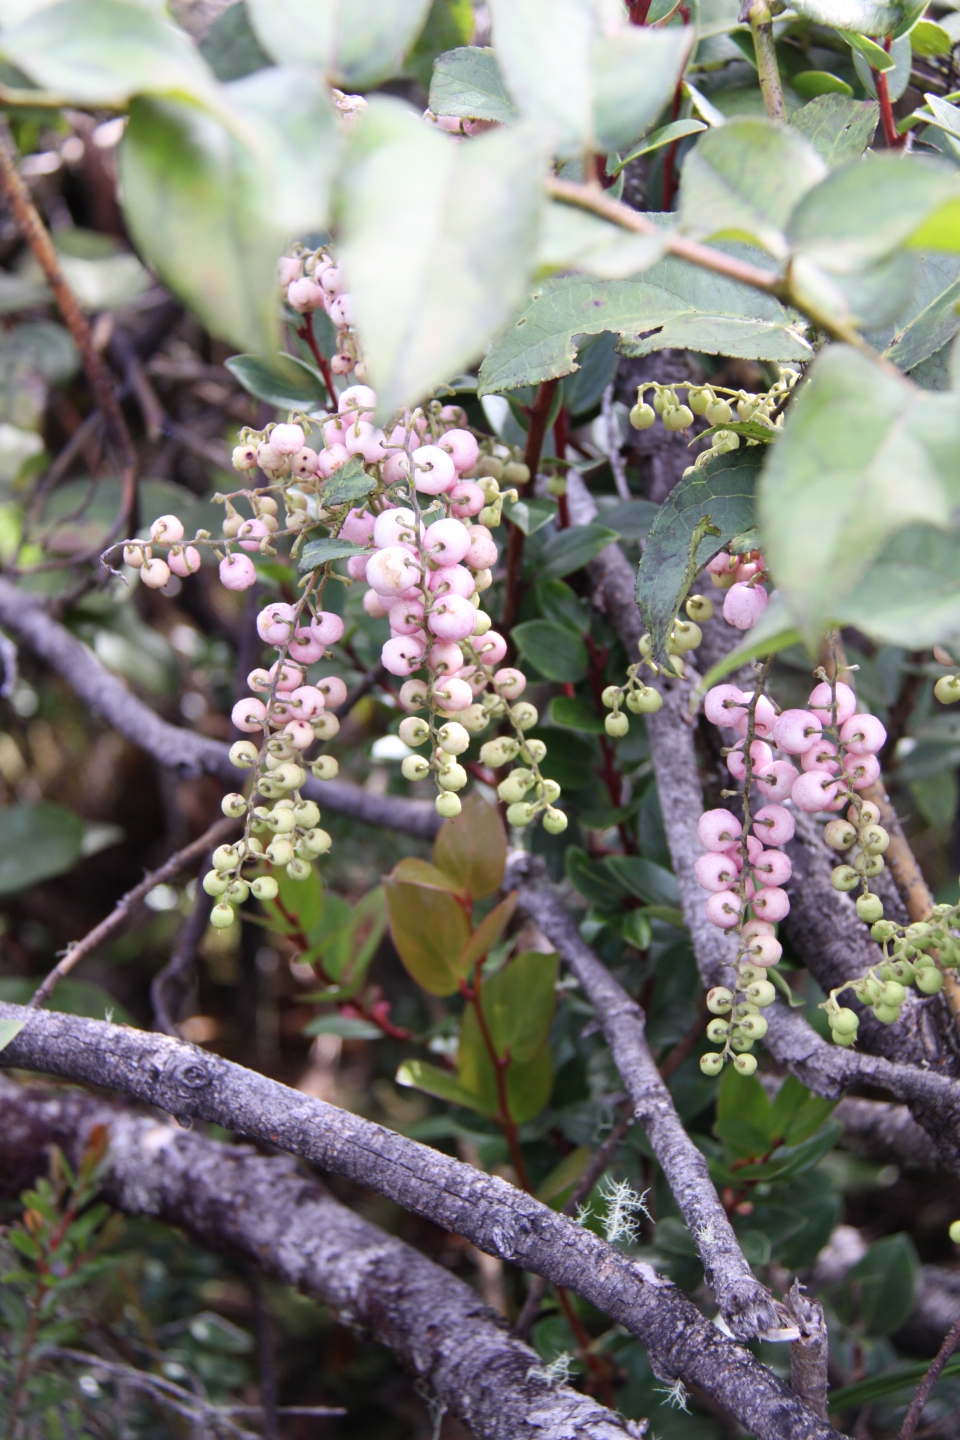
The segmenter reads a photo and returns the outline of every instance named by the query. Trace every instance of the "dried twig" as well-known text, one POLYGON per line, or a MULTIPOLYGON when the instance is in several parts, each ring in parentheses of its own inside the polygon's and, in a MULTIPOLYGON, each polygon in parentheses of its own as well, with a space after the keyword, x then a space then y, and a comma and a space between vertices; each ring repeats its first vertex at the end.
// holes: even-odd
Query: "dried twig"
POLYGON ((954 1323, 944 1340, 938 1353, 917 1389, 903 1422, 898 1440, 912 1440, 923 1411, 940 1376, 948 1360, 960 1344, 960 1317, 954 1323))

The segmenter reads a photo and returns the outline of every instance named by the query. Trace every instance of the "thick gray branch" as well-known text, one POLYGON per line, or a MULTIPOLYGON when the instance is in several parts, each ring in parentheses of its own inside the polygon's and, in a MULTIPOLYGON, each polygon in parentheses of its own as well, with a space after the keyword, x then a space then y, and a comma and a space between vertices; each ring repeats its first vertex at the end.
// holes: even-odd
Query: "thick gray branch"
POLYGON ((579 1293, 639 1339, 660 1369, 701 1390, 760 1440, 827 1440, 835 1434, 749 1353, 724 1336, 669 1282, 510 1184, 370 1122, 169 1037, 96 1021, 0 1003, 0 1020, 25 1021, 24 1027, 0 1054, 0 1066, 44 1072, 118 1091, 184 1120, 202 1119, 304 1158, 326 1170, 347 1176, 498 1256, 579 1293))
MULTIPOLYGON (((97 660, 90 650, 65 627, 49 616, 35 599, 0 577, 0 624, 59 675, 93 712, 165 767, 190 775, 210 772, 234 788, 244 775, 229 762, 228 745, 164 721, 97 660)), ((383 826, 426 839, 433 838, 441 822, 430 802, 401 797, 372 795, 359 787, 339 780, 319 782, 310 778, 303 791, 323 807, 365 823, 383 826)))
POLYGON ((685 1130, 646 1043, 644 1012, 581 938, 576 923, 539 867, 524 853, 515 853, 509 860, 505 885, 519 890, 519 909, 538 925, 576 977, 593 1007, 634 1108, 634 1113, 644 1129, 702 1259, 706 1277, 724 1317, 733 1332, 745 1338, 779 1329, 782 1318, 768 1291, 753 1275, 714 1187, 706 1160, 685 1130))
POLYGON ((834 1110, 833 1116, 844 1124, 844 1147, 863 1157, 884 1162, 892 1162, 904 1169, 935 1171, 940 1163, 938 1151, 926 1131, 919 1126, 905 1105, 846 1096, 834 1110))
POLYGON ((126 1213, 150 1215, 189 1231, 203 1246, 248 1260, 282 1282, 298 1287, 330 1307, 346 1325, 362 1328, 394 1353, 482 1440, 625 1440, 632 1427, 586 1396, 567 1388, 554 1389, 528 1372, 539 1365, 537 1354, 506 1331, 503 1321, 463 1281, 334 1200, 319 1182, 303 1174, 290 1157, 262 1157, 249 1147, 225 1144, 66 1089, 52 1093, 0 1080, 4 1124, 0 1131, 0 1193, 12 1199, 46 1167, 46 1149, 57 1143, 75 1166, 94 1124, 109 1128, 110 1146, 101 1184, 105 1199, 126 1213))

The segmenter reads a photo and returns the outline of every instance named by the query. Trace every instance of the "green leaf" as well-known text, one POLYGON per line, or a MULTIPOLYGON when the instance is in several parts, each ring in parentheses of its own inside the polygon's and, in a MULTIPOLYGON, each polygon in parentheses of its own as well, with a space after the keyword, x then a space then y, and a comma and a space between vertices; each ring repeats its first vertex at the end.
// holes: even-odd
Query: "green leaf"
POLYGON ((219 14, 198 48, 218 80, 226 82, 241 78, 269 65, 270 58, 261 47, 251 26, 244 0, 236 0, 219 14))
MULTIPOLYGON (((43 1003, 42 1008, 61 1013, 102 1020, 109 1013, 115 1022, 132 1026, 137 1023, 131 1013, 104 988, 91 982, 69 978, 59 980, 51 995, 43 1003)), ((1 978, 0 983, 0 1000, 10 1004, 27 1005, 32 997, 37 985, 36 979, 16 978, 1 978)))
POLYGON ((800 131, 832 170, 853 159, 859 160, 872 140, 879 118, 879 106, 876 101, 863 101, 848 99, 838 94, 823 94, 794 113, 790 120, 791 127, 800 131))
POLYGON ((311 66, 324 71, 333 83, 354 89, 378 84, 396 74, 423 26, 431 0, 246 0, 252 24, 261 44, 279 63, 311 66))
POLYGON ((896 36, 910 28, 926 7, 922 0, 798 0, 792 6, 798 13, 818 23, 843 31, 883 37, 890 35, 896 36))
MULTIPOLYGON (((519 317, 493 344, 479 370, 479 394, 494 393, 566 375, 577 370, 577 337, 611 331, 621 336, 620 353, 638 355, 673 346, 709 353, 786 362, 812 359, 812 349, 802 337, 800 319, 769 296, 669 257, 655 264, 641 280, 601 280, 575 275, 546 280, 535 288, 519 317)), ((717 248, 726 253, 744 256, 744 248, 721 242, 717 248)), ((749 251, 753 263, 765 258, 749 251)))
POLYGON ((577 417, 599 407, 605 390, 614 377, 618 362, 615 336, 609 333, 603 333, 595 337, 584 337, 579 345, 577 357, 579 367, 563 386, 563 403, 570 411, 572 416, 577 417))
POLYGON ((40 87, 68 95, 76 104, 124 107, 135 94, 184 98, 218 111, 224 107, 215 79, 200 55, 181 31, 147 7, 122 0, 64 0, 39 10, 18 26, 5 30, 0 41, 0 53, 40 87))
POLYGON ((124 212, 140 251, 213 333, 249 351, 271 352, 277 335, 276 260, 294 236, 325 224, 330 174, 336 159, 337 143, 331 108, 310 74, 269 68, 231 85, 232 100, 244 108, 244 122, 255 148, 242 144, 216 121, 177 103, 136 100, 118 155, 124 212))
POLYGON ((524 657, 545 679, 557 682, 575 682, 583 679, 589 671, 589 657, 585 643, 580 636, 573 633, 568 626, 545 620, 530 620, 514 627, 512 637, 524 657))
POLYGON ((783 232, 796 205, 827 173, 826 165, 813 146, 795 131, 759 118, 742 118, 708 132, 690 152, 683 165, 679 206, 681 229, 701 238, 723 238, 755 243, 780 259, 789 251, 783 232))
POLYGON ((960 194, 960 178, 952 164, 932 159, 894 156, 892 152, 872 154, 838 169, 803 197, 790 219, 786 236, 795 249, 827 270, 846 274, 878 261, 909 241, 918 249, 954 248, 935 239, 920 240, 929 225, 932 233, 943 226, 937 215, 960 194))
POLYGON ((384 416, 470 365, 521 299, 535 248, 543 157, 537 137, 525 126, 498 130, 465 144, 427 126, 404 103, 384 97, 374 97, 352 136, 342 183, 342 259, 355 303, 370 375, 384 416), (416 186, 396 184, 397 175, 417 175, 416 186), (390 224, 384 224, 384 195, 390 195, 390 224))
POLYGON ((878 642, 918 649, 960 640, 960 536, 955 530, 947 534, 925 526, 910 526, 893 536, 851 592, 839 602, 837 619, 855 626, 878 642))
POLYGON ((562 1208, 591 1157, 593 1152, 589 1145, 581 1145, 574 1149, 561 1160, 540 1184, 536 1191, 536 1198, 555 1209, 562 1208))
POLYGON ((396 1074, 396 1084, 416 1088, 436 1097, 481 1113, 495 1114, 497 1108, 495 1098, 492 1108, 458 1081, 453 1075, 431 1064, 416 1059, 403 1061, 396 1074))
POLYGON ((462 896, 468 893, 461 882, 436 865, 416 857, 406 857, 397 863, 390 877, 399 882, 445 891, 452 894, 462 896))
POLYGON ((618 539, 617 532, 599 524, 569 527, 552 535, 544 546, 537 563, 538 577, 543 580, 560 579, 582 568, 608 545, 618 539))
POLYGON ((307 571, 336 560, 370 553, 363 547, 336 537, 325 537, 311 542, 305 546, 300 559, 300 572, 307 571))
POLYGON ((514 1063, 523 1064, 533 1060, 549 1039, 555 1005, 559 957, 553 952, 526 951, 518 955, 483 983, 481 994, 484 1012, 497 1053, 501 1058, 509 1055, 514 1063))
POLYGON ((434 860, 437 867, 448 875, 475 901, 484 899, 496 893, 503 881, 507 851, 506 836, 498 811, 473 790, 465 799, 459 816, 442 826, 434 843, 434 860))
POLYGON ((558 155, 570 157, 589 149, 604 153, 630 145, 657 117, 672 96, 690 47, 691 32, 680 26, 659 30, 629 25, 626 15, 614 18, 609 8, 593 0, 490 0, 497 57, 508 90, 521 114, 552 126, 558 155))
MULTIPOLYGON (((867 62, 867 69, 889 74, 896 67, 897 61, 894 55, 865 35, 849 31, 844 37, 848 42, 854 52, 855 64, 858 55, 867 62)), ((863 75, 862 68, 858 68, 858 73, 863 75)))
POLYGON ((785 600, 779 593, 775 593, 755 626, 748 631, 744 640, 711 667, 698 688, 702 693, 742 666, 750 659, 777 653, 800 642, 801 636, 785 600))
POLYGON ((811 101, 818 97, 834 95, 849 97, 853 95, 852 87, 845 81, 828 71, 810 70, 797 73, 790 77, 790 87, 803 99, 811 101))
POLYGON ((679 900, 679 888, 675 875, 650 860, 635 856, 607 856, 603 863, 605 868, 613 875, 616 883, 629 893, 649 904, 677 908, 679 900))
POLYGON ((693 119, 685 119, 672 122, 652 132, 641 143, 622 158, 618 158, 611 167, 609 158, 606 173, 614 178, 632 161, 678 140, 703 131, 708 128, 703 122, 693 119))
POLYGON ((79 369, 80 361, 78 351, 69 331, 62 325, 52 321, 39 320, 25 323, 0 334, 0 372, 7 383, 15 376, 26 371, 39 376, 50 385, 61 385, 72 379, 79 369))
POLYGON ((384 1031, 372 1022, 358 1017, 345 1016, 338 1013, 332 1013, 320 1017, 307 1023, 300 1032, 304 1035, 313 1036, 324 1034, 333 1034, 345 1039, 380 1040, 384 1038, 384 1031))
POLYGON ((779 1147, 768 1159, 740 1167, 736 1172, 737 1181, 751 1180, 763 1184, 792 1178, 813 1168, 836 1144, 844 1131, 840 1122, 830 1121, 819 1129, 816 1134, 799 1144, 779 1147))
POLYGON ((834 346, 822 353, 790 408, 780 441, 768 450, 758 492, 758 507, 765 553, 803 636, 813 643, 895 531, 916 523, 947 529, 960 496, 960 401, 956 395, 925 392, 887 373, 848 347, 834 346))
POLYGON ((636 596, 643 620, 653 639, 656 652, 661 656, 669 630, 699 568, 726 543, 755 524, 754 497, 763 450, 759 448, 723 454, 682 479, 661 506, 643 552, 637 576, 636 596), (697 527, 708 520, 721 533, 703 536, 691 561, 690 549, 697 527))
POLYGON ((909 37, 902 37, 893 41, 889 53, 882 49, 864 36, 846 36, 853 47, 853 57, 854 68, 866 91, 877 99, 875 71, 885 72, 890 100, 893 104, 902 96, 910 82, 912 55, 909 37))
POLYGON ((474 18, 472 0, 433 0, 424 26, 416 44, 407 56, 405 71, 417 78, 425 92, 430 90, 436 61, 443 55, 452 52, 457 45, 467 47, 474 30, 474 18))
POLYGON ((603 718, 597 715, 588 702, 578 696, 569 696, 558 695, 553 697, 550 703, 550 718, 552 723, 578 732, 598 734, 606 733, 603 718))
POLYGON ((809 1138, 816 1133, 829 1117, 837 1103, 814 1095, 794 1076, 789 1075, 781 1086, 771 1104, 771 1129, 774 1136, 785 1140, 788 1145, 795 1146, 809 1138))
POLYGON ((390 930, 397 952, 412 977, 431 994, 442 996, 454 994, 460 985, 457 962, 470 936, 470 928, 464 910, 452 895, 441 890, 400 883, 388 878, 384 884, 390 930))
POLYGON ((944 27, 928 19, 920 19, 908 34, 913 54, 923 57, 929 57, 949 54, 955 43, 950 34, 944 27))
POLYGON ((567 847, 565 854, 565 867, 567 877, 576 890, 592 904, 606 910, 616 910, 622 907, 623 886, 600 864, 592 859, 582 848, 572 845, 567 847))
POLYGON ((247 354, 235 355, 225 361, 225 366, 247 391, 267 403, 290 410, 308 409, 323 405, 328 399, 323 377, 310 366, 295 357, 279 352, 270 356, 259 356, 247 354))
POLYGON ((920 279, 910 305, 899 314, 893 336, 883 353, 905 372, 909 372, 942 349, 960 331, 960 315, 957 308, 960 303, 960 260, 953 255, 940 254, 920 256, 920 279))
MULTIPOLYGON (((925 1360, 908 1365, 902 1365, 844 1387, 829 1390, 828 1409, 833 1413, 848 1409, 858 1408, 874 1400, 909 1389, 914 1390, 929 1369, 929 1361, 925 1360)), ((941 1379, 953 1378, 960 1373, 960 1356, 955 1355, 947 1361, 941 1373, 941 1379)))
POLYGON ((903 1324, 913 1307, 920 1271, 919 1260, 912 1240, 907 1233, 886 1236, 872 1245, 865 1256, 847 1273, 842 1284, 831 1291, 831 1297, 841 1321, 848 1325, 859 1323, 870 1335, 891 1335, 903 1324))
POLYGON ((525 535, 529 536, 535 533, 557 517, 557 507, 553 501, 532 499, 528 500, 524 499, 512 504, 505 504, 503 513, 510 522, 518 527, 525 535))
POLYGON ((354 455, 341 469, 337 471, 324 483, 322 491, 322 505, 327 509, 363 498, 376 488, 376 479, 368 474, 360 457, 354 455))
POLYGON ((518 897, 515 891, 508 896, 489 912, 471 936, 458 961, 458 969, 461 976, 468 977, 478 961, 482 960, 500 940, 515 911, 518 897))
POLYGON ((627 543, 645 541, 649 535, 660 507, 656 503, 646 500, 632 500, 609 506, 604 506, 601 512, 601 518, 619 532, 621 540, 627 543))
POLYGON ((542 580, 535 583, 534 592, 540 609, 545 619, 553 621, 574 631, 579 635, 588 635, 591 625, 591 616, 583 601, 571 587, 561 580, 542 580))
POLYGON ((770 1127, 771 1102, 761 1082, 756 1076, 748 1077, 740 1076, 730 1065, 724 1072, 717 1094, 717 1115, 720 1120, 739 1118, 748 1123, 769 1140, 775 1138, 770 1127))
POLYGON ((518 114, 504 87, 494 51, 490 48, 467 46, 442 53, 435 62, 429 93, 429 105, 434 114, 510 124, 517 120, 518 114))
POLYGON ((37 805, 12 805, 0 811, 0 896, 13 894, 72 869, 80 858, 83 833, 83 821, 73 812, 51 802, 37 805))
POLYGON ((569 204, 550 200, 545 207, 536 252, 537 276, 574 269, 596 275, 604 279, 620 279, 644 271, 661 259, 666 251, 668 237, 665 231, 644 235, 633 233, 569 204))
MULTIPOLYGON (((26 1024, 26 1018, 21 1020, 7 1019, 0 1020, 0 1051, 7 1047, 26 1024)), ((16 1241, 16 1231, 12 1237, 16 1241)))

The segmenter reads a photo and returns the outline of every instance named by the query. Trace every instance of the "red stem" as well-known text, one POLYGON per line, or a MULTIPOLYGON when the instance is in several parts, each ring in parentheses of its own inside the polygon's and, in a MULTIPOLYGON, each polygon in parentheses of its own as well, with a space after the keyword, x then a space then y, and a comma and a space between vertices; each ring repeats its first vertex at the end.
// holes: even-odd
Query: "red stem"
MULTIPOLYGON (((534 404, 530 411, 530 422, 523 461, 530 471, 530 485, 534 481, 540 461, 543 443, 558 381, 554 379, 540 383, 534 404)), ((507 568, 503 609, 501 619, 501 631, 509 641, 510 632, 515 622, 521 595, 524 534, 516 525, 510 525, 507 555, 507 568)))
MULTIPOLYGON (((889 91, 886 72, 875 71, 875 84, 884 134, 888 148, 899 149, 904 145, 907 136, 898 134, 889 91)), ((889 55, 891 47, 891 40, 889 36, 884 38, 883 48, 889 55)))
MULTIPOLYGON (((664 162, 662 190, 662 208, 664 212, 672 210, 676 186, 675 181, 675 164, 678 147, 680 142, 676 140, 668 147, 664 162)), ((678 119, 682 102, 682 81, 675 87, 671 118, 674 122, 678 119)))
POLYGON ((509 1111, 506 1083, 506 1074, 511 1062, 509 1051, 502 1057, 498 1055, 483 1009, 481 997, 482 987, 482 967, 485 955, 475 965, 472 987, 461 981, 461 991, 474 1009, 483 1041, 494 1070, 498 1103, 498 1113, 495 1118, 504 1135, 520 1185, 528 1193, 533 1193, 521 1148, 516 1124, 509 1111))
POLYGON ((337 399, 332 376, 329 366, 318 345, 314 334, 312 313, 311 312, 296 332, 299 337, 307 343, 320 370, 326 386, 331 406, 336 409, 337 399))

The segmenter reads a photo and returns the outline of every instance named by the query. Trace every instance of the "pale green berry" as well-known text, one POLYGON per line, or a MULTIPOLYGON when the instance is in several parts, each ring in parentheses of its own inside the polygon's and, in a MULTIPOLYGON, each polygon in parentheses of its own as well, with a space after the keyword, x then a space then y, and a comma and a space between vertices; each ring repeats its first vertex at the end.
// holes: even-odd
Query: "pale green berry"
POLYGON ((313 829, 319 822, 321 815, 319 807, 313 801, 300 801, 294 808, 292 814, 297 826, 305 830, 313 829))
POLYGON ((519 742, 510 737, 502 737, 484 743, 480 750, 480 759, 482 763, 493 769, 497 769, 515 759, 521 750, 519 742))
POLYGON ((510 804, 519 803, 523 799, 534 780, 534 776, 528 769, 516 768, 497 786, 498 797, 505 803, 510 804))
POLYGON ((627 696, 627 706, 634 714, 652 714, 658 712, 663 704, 663 698, 659 691, 652 687, 641 685, 639 689, 630 691, 627 696))
POLYGON ((862 840, 864 852, 871 856, 878 856, 886 851, 890 843, 890 835, 883 827, 877 824, 872 824, 865 829, 862 840))
POLYGON ((609 709, 613 709, 618 701, 620 693, 620 687, 613 685, 609 685, 602 690, 601 701, 604 706, 609 709))
POLYGON ((451 763, 441 768, 437 774, 437 782, 440 788, 445 791, 460 791, 467 783, 469 778, 465 768, 457 763, 451 763))
POLYGON ((330 780, 335 778, 339 771, 339 762, 335 757, 325 755, 314 760, 311 765, 311 772, 317 780, 330 780))
POLYGON ((216 870, 222 872, 229 872, 235 869, 240 858, 237 847, 233 845, 221 845, 212 854, 212 864, 216 870))
POLYGON ((538 765, 545 759, 547 752, 547 745, 542 739, 532 738, 523 742, 520 751, 520 756, 526 764, 534 764, 538 765))
POLYGON ((316 738, 322 741, 332 740, 340 731, 340 722, 335 714, 324 712, 310 721, 316 738))
POLYGON ((607 734, 613 738, 621 738, 629 732, 629 717, 622 713, 611 713, 605 717, 605 729, 607 734))
POLYGON ((891 939, 896 935, 897 928, 894 922, 887 920, 881 920, 876 922, 871 929, 871 937, 880 944, 891 939))
POLYGON ((943 989, 944 978, 942 973, 934 965, 918 971, 915 976, 915 984, 922 993, 930 995, 939 993, 943 989))
POLYGON ((533 728, 537 724, 539 717, 538 711, 534 705, 528 702, 520 701, 513 705, 512 712, 513 720, 517 727, 523 731, 533 728))
POLYGON ((531 823, 534 817, 534 806, 528 803, 518 802, 508 806, 506 818, 508 823, 513 828, 521 828, 531 823))
POLYGON ((960 1221, 955 1221, 951 1223, 948 1231, 950 1240, 955 1244, 960 1245, 960 1221))
POLYGON ((277 836, 267 848, 265 854, 272 864, 280 866, 287 865, 295 857, 294 843, 285 837, 277 836))
POLYGON ((745 1053, 738 1054, 733 1062, 734 1067, 741 1075, 748 1076, 752 1076, 755 1072, 757 1068, 757 1060, 755 1056, 745 1053))
POLYGON ((224 894, 229 887, 230 883, 226 876, 214 869, 206 873, 203 879, 202 884, 204 891, 212 897, 217 898, 224 894))
POLYGON ((404 778, 410 781, 420 781, 426 778, 430 772, 429 762, 421 756, 411 755, 405 757, 401 765, 401 772, 404 778))
POLYGON ((897 981, 892 980, 885 982, 880 998, 880 1003, 892 1008, 901 1006, 906 996, 905 987, 897 981))
POLYGON ((709 1076, 714 1077, 721 1073, 723 1066, 723 1060, 722 1055, 714 1052, 710 1052, 702 1055, 699 1062, 702 1073, 709 1076))
POLYGON ((688 597, 685 606, 686 613, 691 620, 697 622, 702 622, 711 619, 715 612, 714 602, 708 597, 697 594, 688 597))
POLYGON ((503 479, 510 485, 525 485, 529 482, 531 473, 529 467, 522 461, 514 460, 506 463, 503 472, 503 479))
POLYGON ((302 881, 308 879, 312 872, 312 868, 309 862, 303 858, 295 857, 285 865, 286 874, 292 879, 298 881, 302 881))
POLYGON ((885 862, 881 854, 871 855, 860 852, 853 858, 852 863, 858 874, 867 878, 872 878, 881 873, 885 867, 885 862))
POLYGON ((749 1000, 762 1007, 766 1007, 774 1003, 776 996, 775 988, 772 983, 764 979, 759 979, 748 985, 745 992, 749 1000))
POLYGON ((937 699, 944 704, 956 703, 960 698, 960 675, 941 676, 934 685, 934 693, 937 699))
POLYGON ((873 1013, 881 1023, 888 1024, 896 1023, 900 1017, 900 1006, 887 1006, 880 1004, 873 1005, 873 1013))
POLYGON ((475 734, 487 728, 489 721, 486 713, 480 703, 474 703, 459 713, 459 721, 471 734, 475 734))
POLYGON ((463 725, 455 721, 448 721, 439 730, 437 736, 437 742, 441 750, 450 755, 459 755, 468 749, 470 742, 470 735, 463 725))
POLYGON ((739 1022, 740 1033, 752 1040, 758 1040, 763 1038, 767 1031, 768 1025, 766 1018, 758 1014, 749 1014, 742 1017, 739 1022))
POLYGON ((247 803, 244 797, 238 793, 232 793, 225 796, 221 803, 221 808, 224 815, 230 818, 239 818, 246 814, 247 803))
POLYGON ((834 888, 843 892, 850 892, 859 885, 860 879, 855 870, 849 865, 841 865, 833 869, 831 873, 831 882, 834 888))
POLYGON ((693 412, 684 404, 664 410, 662 417, 665 428, 670 431, 678 431, 686 429, 692 424, 694 419, 693 412))
POLYGON ((435 805, 438 814, 445 819, 455 818, 460 812, 462 807, 459 796, 448 790, 436 796, 435 805))
POLYGON ((407 746, 414 748, 424 744, 430 739, 430 729, 428 724, 422 717, 414 716, 408 716, 401 721, 399 728, 399 737, 407 746))
POLYGON ((251 891, 256 899, 264 901, 274 900, 279 892, 279 884, 273 876, 260 876, 252 882, 251 891))
POLYGON ((703 388, 691 388, 688 392, 687 400, 690 408, 696 416, 705 416, 707 407, 715 396, 710 388, 703 388))
POLYGON ((229 900, 231 905, 243 905, 250 897, 250 887, 245 880, 241 880, 239 876, 229 884, 224 893, 223 900, 229 900))
POLYGON ((831 1029, 837 1035, 856 1036, 860 1019, 854 1011, 846 1007, 841 1007, 833 1012, 828 1011, 827 1016, 831 1029))
POLYGON ((673 643, 681 653, 695 650, 701 644, 703 636, 700 627, 691 620, 683 621, 678 619, 672 627, 671 636, 673 643))
POLYGON ((656 413, 652 407, 645 403, 636 403, 629 412, 629 420, 632 427, 640 431, 648 429, 655 423, 656 413))
POLYGON ((713 1015, 721 1015, 726 1013, 732 1008, 733 1000, 733 993, 726 987, 718 986, 712 988, 708 993, 706 999, 707 1008, 713 1015))
POLYGON ((289 807, 283 807, 279 804, 270 812, 267 822, 268 826, 276 835, 292 835, 296 827, 295 815, 293 809, 289 807))
POLYGON ((326 853, 332 848, 332 838, 323 828, 313 827, 305 832, 300 839, 300 846, 311 856, 318 856, 326 853))
POLYGON ((645 632, 639 639, 637 643, 638 652, 642 658, 648 658, 652 655, 653 649, 653 639, 649 632, 645 632))
POLYGON ((726 425, 732 421, 733 413, 729 404, 721 398, 715 398, 706 405, 704 415, 711 427, 726 425))
POLYGON ((883 918, 883 904, 878 895, 870 893, 860 895, 856 902, 856 907, 859 918, 866 923, 871 924, 883 918))
POLYGON ((229 904, 222 902, 214 906, 211 912, 210 919, 210 923, 216 928, 227 928, 233 923, 234 917, 234 912, 232 908, 229 904))
POLYGON ((230 747, 229 756, 232 764, 238 768, 249 769, 256 765, 258 757, 257 747, 251 741, 237 741, 230 747))
POLYGON ((474 638, 483 637, 492 627, 492 620, 488 613, 484 610, 478 610, 473 633, 474 638))
POLYGON ((542 798, 547 804, 551 804, 558 799, 561 793, 561 787, 557 781, 548 778, 543 780, 542 785, 542 798))
POLYGON ((713 1043, 721 1043, 725 1040, 729 1031, 729 1021, 717 1017, 710 1021, 706 1029, 706 1033, 709 1040, 713 1043))
POLYGON ((843 819, 835 819, 828 822, 824 829, 824 839, 828 846, 840 853, 850 849, 855 844, 857 837, 856 828, 848 821, 843 819))
POLYGON ((543 816, 543 827, 551 835, 561 835, 568 827, 568 818, 565 813, 549 805, 543 816))

